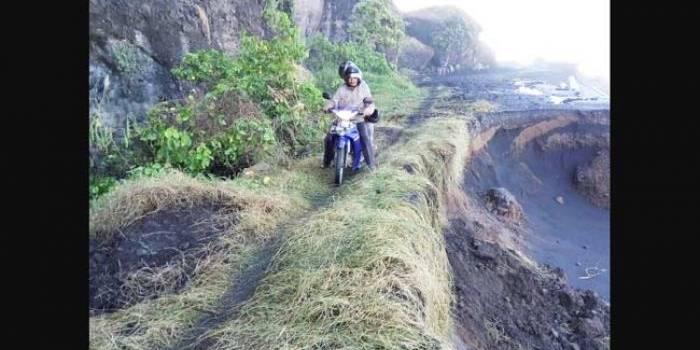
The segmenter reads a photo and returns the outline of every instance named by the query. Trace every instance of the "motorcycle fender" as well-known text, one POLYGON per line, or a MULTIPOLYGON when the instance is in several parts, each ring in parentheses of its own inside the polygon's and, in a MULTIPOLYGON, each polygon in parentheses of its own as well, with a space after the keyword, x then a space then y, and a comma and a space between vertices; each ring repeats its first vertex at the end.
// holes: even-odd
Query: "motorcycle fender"
POLYGON ((345 136, 341 136, 343 137, 338 137, 337 143, 336 144, 336 148, 339 149, 344 148, 347 142, 348 142, 348 138, 345 136))

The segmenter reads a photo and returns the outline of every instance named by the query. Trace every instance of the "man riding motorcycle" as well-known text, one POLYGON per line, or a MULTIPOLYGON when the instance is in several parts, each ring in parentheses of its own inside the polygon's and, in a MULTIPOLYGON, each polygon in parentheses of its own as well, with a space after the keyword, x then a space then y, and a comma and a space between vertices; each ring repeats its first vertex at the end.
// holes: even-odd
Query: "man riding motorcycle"
MULTIPOLYGON (((358 67, 349 60, 339 67, 339 74, 345 83, 339 87, 331 99, 327 101, 323 109, 326 112, 338 105, 349 106, 355 107, 361 112, 363 117, 358 120, 356 125, 359 132, 362 144, 362 153, 368 167, 372 170, 376 168, 376 163, 374 158, 373 135, 373 122, 376 122, 378 113, 373 102, 370 90, 367 84, 362 78, 362 74, 358 67)), ((325 138, 325 143, 324 156, 322 168, 327 168, 330 164, 334 157, 334 148, 333 135, 328 133, 325 138)))

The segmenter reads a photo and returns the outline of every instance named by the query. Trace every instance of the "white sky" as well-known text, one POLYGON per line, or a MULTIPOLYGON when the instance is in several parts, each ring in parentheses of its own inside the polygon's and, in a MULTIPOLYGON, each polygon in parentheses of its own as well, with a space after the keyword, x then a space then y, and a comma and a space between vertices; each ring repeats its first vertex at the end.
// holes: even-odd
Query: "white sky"
POLYGON ((536 58, 540 57, 548 61, 560 61, 576 63, 581 72, 592 77, 601 77, 609 82, 610 42, 610 0, 427 0, 392 0, 401 11, 406 12, 431 6, 451 4, 460 7, 483 27, 480 39, 492 49, 498 61, 512 61, 523 64, 529 64, 536 58))

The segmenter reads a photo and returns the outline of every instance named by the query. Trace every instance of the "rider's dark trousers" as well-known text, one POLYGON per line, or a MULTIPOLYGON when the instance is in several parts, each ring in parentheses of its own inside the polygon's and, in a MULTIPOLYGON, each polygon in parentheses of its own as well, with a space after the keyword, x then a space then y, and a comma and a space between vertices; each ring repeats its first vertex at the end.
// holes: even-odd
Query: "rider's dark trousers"
MULTIPOLYGON (((376 165, 374 154, 374 150, 371 144, 371 140, 369 136, 366 122, 356 123, 362 144, 362 151, 366 164, 371 167, 375 167, 376 165)), ((332 134, 328 133, 324 140, 324 158, 323 163, 325 166, 329 166, 335 155, 335 142, 332 134)))

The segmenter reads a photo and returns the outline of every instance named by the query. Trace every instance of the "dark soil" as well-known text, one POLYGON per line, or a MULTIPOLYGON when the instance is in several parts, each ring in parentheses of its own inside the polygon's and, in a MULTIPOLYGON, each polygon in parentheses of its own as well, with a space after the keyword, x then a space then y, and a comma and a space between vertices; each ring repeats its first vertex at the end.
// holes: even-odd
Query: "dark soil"
MULTIPOLYGON (((374 131, 374 138, 377 145, 378 150, 380 150, 385 149, 391 146, 398 140, 402 133, 402 128, 382 126, 376 125, 374 131)), ((380 152, 378 151, 377 154, 380 152)))
POLYGON ((451 221, 445 233, 448 255, 454 278, 454 287, 457 298, 453 313, 455 324, 455 334, 463 349, 545 349, 549 350, 568 349, 607 349, 610 335, 609 307, 591 291, 581 292, 567 286, 560 269, 553 269, 540 273, 523 264, 522 259, 494 244, 474 239, 474 223, 459 219, 451 221))
POLYGON ((524 216, 522 208, 515 198, 507 189, 500 187, 490 188, 486 193, 486 206, 489 211, 499 216, 509 219, 518 224, 522 220, 524 216))
POLYGON ((92 314, 115 311, 144 299, 156 297, 165 293, 175 292, 185 286, 194 268, 195 262, 206 254, 210 254, 217 237, 237 221, 234 212, 230 212, 227 220, 215 220, 227 209, 217 205, 210 204, 184 209, 163 209, 146 215, 121 231, 111 234, 109 241, 101 242, 94 240, 90 242, 89 281, 90 310, 92 314), (136 279, 137 273, 154 274, 162 273, 164 280, 156 281, 140 280, 136 279), (128 288, 127 281, 136 282, 139 288, 128 288))
POLYGON ((213 313, 203 318, 174 346, 170 349, 177 350, 201 350, 210 348, 214 343, 213 339, 206 336, 208 331, 216 329, 225 322, 237 317, 240 306, 252 296, 261 280, 265 275, 272 258, 278 250, 281 244, 281 239, 279 236, 274 239, 266 242, 251 258, 247 265, 225 293, 219 301, 219 304, 213 313))
POLYGON ((521 151, 513 151, 513 141, 526 126, 506 130, 500 129, 484 148, 474 156, 466 169, 464 187, 472 198, 481 199, 482 205, 488 206, 488 191, 502 186, 512 193, 522 208, 526 222, 521 231, 525 241, 525 252, 538 262, 563 268, 569 283, 578 288, 592 289, 609 301, 610 275, 609 253, 610 211, 597 206, 577 189, 576 170, 591 163, 599 153, 608 151, 600 146, 606 142, 591 142, 597 140, 604 140, 607 134, 605 126, 584 124, 577 122, 544 134, 527 143, 521 151), (570 142, 560 143, 545 142, 555 135, 574 135, 570 142))
MULTIPOLYGON (((232 283, 218 302, 217 306, 212 312, 198 320, 178 342, 169 349, 176 350, 203 350, 213 348, 216 344, 215 337, 210 336, 210 332, 216 330, 224 323, 236 319, 239 315, 240 307, 253 296, 259 284, 268 272, 268 267, 284 242, 287 232, 290 228, 302 225, 310 216, 304 215, 281 226, 274 237, 264 242, 246 263, 241 272, 234 278, 232 283)), ((333 203, 333 196, 327 196, 314 201, 314 209, 310 212, 316 212, 333 203)))
POLYGON ((504 69, 441 77, 426 77, 419 81, 427 87, 450 86, 453 92, 449 98, 424 103, 426 114, 412 118, 413 122, 434 116, 434 110, 460 115, 469 103, 484 99, 493 103, 496 109, 489 113, 478 113, 466 120, 473 138, 497 126, 494 136, 476 153, 471 155, 470 162, 465 169, 463 186, 469 210, 450 214, 450 223, 445 232, 448 257, 451 265, 456 302, 452 309, 454 324, 451 340, 453 347, 461 350, 484 349, 608 349, 610 333, 609 279, 609 210, 595 205, 584 194, 606 192, 599 175, 606 171, 604 161, 593 161, 598 154, 609 151, 609 101, 604 98, 571 98, 558 105, 551 102, 546 88, 564 83, 573 72, 566 70, 515 70, 504 69), (527 87, 545 91, 545 95, 527 95, 519 93, 513 83, 518 79, 527 87), (586 267, 595 264, 608 271, 589 279, 580 279, 586 267), (552 120, 552 124, 535 127, 515 140, 528 127, 552 120), (539 266, 527 263, 523 256, 527 256, 539 266), (585 174, 577 184, 576 172, 585 174))
POLYGON ((610 204, 610 155, 608 151, 600 151, 590 163, 577 167, 576 172, 575 181, 577 189, 594 204, 601 207, 609 208, 610 204))

